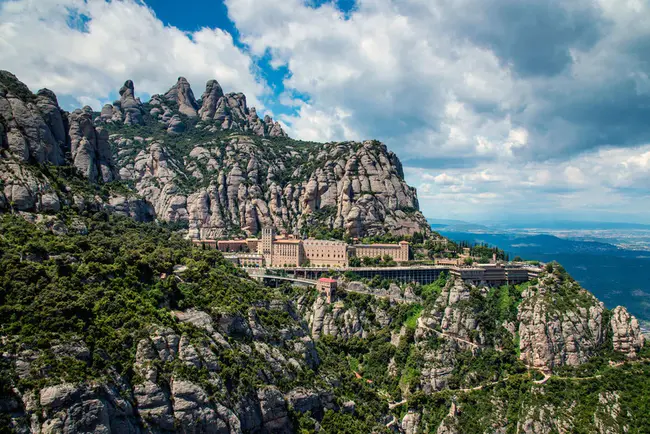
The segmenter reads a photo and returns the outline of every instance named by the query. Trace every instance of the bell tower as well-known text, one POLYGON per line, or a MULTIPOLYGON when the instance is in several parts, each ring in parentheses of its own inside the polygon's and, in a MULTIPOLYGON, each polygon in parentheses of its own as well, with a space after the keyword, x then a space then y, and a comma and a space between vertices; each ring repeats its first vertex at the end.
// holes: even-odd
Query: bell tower
POLYGON ((273 227, 266 227, 262 229, 262 235, 261 242, 259 245, 259 253, 263 255, 265 260, 265 264, 267 267, 272 265, 273 249, 273 243, 275 236, 275 231, 273 227))

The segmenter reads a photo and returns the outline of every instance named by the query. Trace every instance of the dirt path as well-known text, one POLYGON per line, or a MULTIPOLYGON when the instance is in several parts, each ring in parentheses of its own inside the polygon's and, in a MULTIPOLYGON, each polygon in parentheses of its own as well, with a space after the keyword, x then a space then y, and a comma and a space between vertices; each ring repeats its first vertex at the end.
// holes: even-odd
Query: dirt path
POLYGON ((421 324, 429 330, 432 331, 440 336, 450 339, 458 341, 468 345, 474 348, 484 348, 484 346, 480 345, 459 337, 442 332, 430 327, 427 325, 421 324))
MULTIPOLYGON (((602 378, 602 374, 586 377, 566 377, 554 375, 537 367, 527 366, 528 370, 535 370, 543 374, 545 378, 538 380, 534 380, 533 383, 538 385, 545 384, 548 380, 552 378, 560 380, 581 381, 587 381, 602 378)), ((505 377, 505 378, 470 388, 450 389, 445 389, 446 391, 457 392, 462 392, 466 393, 479 390, 488 387, 493 386, 499 383, 507 381, 510 377, 505 377)), ((609 367, 616 368, 628 364, 636 364, 650 361, 650 359, 640 359, 636 360, 627 360, 615 363, 610 363, 609 367)), ((408 403, 408 399, 403 399, 398 402, 388 402, 388 406, 391 410, 395 408, 408 403)), ((453 336, 449 336, 447 337, 454 338, 453 336)))

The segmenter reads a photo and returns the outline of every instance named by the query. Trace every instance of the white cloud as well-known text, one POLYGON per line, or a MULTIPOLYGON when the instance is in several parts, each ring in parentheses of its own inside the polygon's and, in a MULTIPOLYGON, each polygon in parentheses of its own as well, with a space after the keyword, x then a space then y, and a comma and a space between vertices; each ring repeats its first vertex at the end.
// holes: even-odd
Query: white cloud
POLYGON ((234 45, 231 34, 218 29, 204 29, 187 33, 173 27, 165 26, 149 8, 132 0, 119 1, 47 0, 16 0, 0 3, 0 64, 15 74, 34 91, 43 87, 51 88, 59 96, 72 96, 82 104, 90 103, 98 110, 97 104, 111 92, 116 92, 127 78, 134 81, 137 94, 151 94, 164 92, 175 83, 178 76, 185 76, 191 83, 197 98, 202 94, 207 80, 216 78, 226 91, 240 91, 246 93, 250 104, 260 106, 260 97, 268 90, 256 79, 251 58, 234 45), (84 24, 81 15, 91 19, 85 25, 86 31, 80 31, 84 24), (75 15, 77 26, 70 28, 69 21, 75 15))
POLYGON ((545 214, 557 216, 581 215, 585 217, 635 218, 642 222, 650 206, 650 196, 646 193, 650 188, 650 145, 627 149, 604 149, 580 155, 565 161, 550 161, 529 163, 521 165, 515 162, 504 164, 500 162, 488 163, 485 169, 448 169, 437 175, 427 170, 409 167, 405 169, 407 181, 420 186, 418 192, 425 214, 438 217, 491 218, 505 218, 504 212, 541 217, 545 214), (453 180, 453 182, 436 182, 436 180, 453 180))
POLYGON ((647 220, 642 209, 648 202, 634 197, 639 186, 648 186, 647 161, 639 145, 650 142, 648 95, 650 67, 644 59, 650 42, 650 3, 636 0, 576 0, 572 2, 497 0, 486 2, 482 0, 357 0, 355 10, 345 16, 330 3, 314 8, 303 1, 225 0, 230 16, 255 55, 269 53, 276 65, 286 65, 290 72, 284 82, 286 92, 308 96, 296 116, 285 118, 295 136, 311 139, 381 139, 401 157, 410 183, 419 187, 422 208, 432 217, 453 208, 461 213, 504 213, 504 209, 537 214, 538 209, 572 212, 583 206, 596 213, 608 213, 609 203, 629 203, 628 210, 647 220))

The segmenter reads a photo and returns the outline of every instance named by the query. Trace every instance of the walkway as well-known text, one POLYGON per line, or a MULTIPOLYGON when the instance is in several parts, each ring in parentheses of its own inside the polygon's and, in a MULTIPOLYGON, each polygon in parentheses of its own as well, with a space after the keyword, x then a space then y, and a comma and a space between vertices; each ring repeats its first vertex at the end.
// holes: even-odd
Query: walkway
POLYGON ((418 322, 429 330, 430 330, 443 337, 461 342, 470 346, 474 348, 484 348, 484 346, 453 335, 447 334, 449 333, 442 332, 420 322, 420 319, 418 319, 418 322))
MULTIPOLYGON (((540 380, 534 380, 533 384, 544 384, 551 378, 560 380, 583 381, 592 380, 602 378, 602 374, 586 377, 566 377, 553 375, 547 371, 544 371, 539 368, 527 366, 527 368, 541 372, 544 376, 544 378, 540 380)), ((471 392, 495 385, 502 382, 507 381, 510 377, 505 377, 501 379, 470 388, 450 389, 444 389, 437 392, 451 391, 452 392, 471 392)), ((615 363, 610 363, 610 367, 615 368, 628 364, 637 364, 639 363, 650 362, 650 359, 638 359, 636 360, 628 360, 615 363)), ((388 402, 389 409, 393 409, 397 407, 408 403, 408 399, 403 399, 398 402, 388 402)))
POLYGON ((309 279, 289 277, 283 276, 278 276, 263 274, 265 275, 257 275, 251 274, 250 276, 255 279, 260 280, 268 279, 271 280, 276 280, 287 281, 304 285, 311 286, 317 286, 317 281, 309 279))

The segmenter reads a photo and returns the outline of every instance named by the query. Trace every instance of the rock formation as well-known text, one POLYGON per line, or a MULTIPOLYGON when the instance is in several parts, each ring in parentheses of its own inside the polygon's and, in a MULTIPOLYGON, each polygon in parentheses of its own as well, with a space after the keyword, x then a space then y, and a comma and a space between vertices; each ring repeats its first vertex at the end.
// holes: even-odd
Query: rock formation
POLYGON ((81 173, 91 181, 96 182, 109 182, 117 179, 117 169, 114 163, 107 131, 101 127, 94 127, 92 118, 93 114, 91 108, 87 106, 82 109, 77 109, 69 115, 69 122, 70 126, 69 133, 71 148, 72 163, 81 173))
POLYGON ((168 101, 176 104, 179 112, 191 118, 196 117, 197 115, 198 105, 196 101, 192 90, 188 81, 183 77, 179 77, 177 83, 173 86, 165 93, 164 98, 168 101))
POLYGON ((142 111, 143 113, 142 104, 139 99, 135 99, 134 89, 134 85, 131 80, 127 80, 119 91, 120 97, 120 107, 124 115, 124 123, 127 125, 138 125, 143 124, 142 111))
POLYGON ((626 354, 628 358, 635 359, 638 353, 644 345, 644 338, 640 330, 639 324, 636 318, 630 315, 625 307, 619 306, 612 311, 610 323, 613 334, 612 338, 614 350, 626 354))
MULTIPOLYGON (((63 383, 43 388, 35 395, 16 396, 13 405, 17 416, 23 417, 36 414, 37 409, 42 411, 42 418, 32 417, 31 428, 37 431, 91 432, 141 432, 142 426, 147 433, 161 431, 238 433, 245 432, 292 432, 288 408, 320 418, 326 408, 338 411, 330 391, 299 388, 283 393, 273 385, 259 389, 254 396, 246 395, 239 398, 239 403, 226 400, 219 402, 205 390, 220 391, 220 396, 228 395, 220 374, 224 368, 218 363, 218 351, 233 349, 233 345, 249 353, 251 361, 260 357, 268 362, 266 351, 276 354, 276 358, 265 369, 268 380, 290 377, 294 372, 319 361, 312 359, 313 343, 298 324, 285 335, 284 345, 269 345, 259 337, 255 338, 253 351, 244 342, 237 339, 230 345, 218 331, 210 315, 199 310, 175 313, 182 322, 194 325, 208 341, 200 344, 188 335, 178 333, 169 327, 152 326, 148 337, 137 342, 134 367, 138 380, 132 385, 116 373, 102 383, 82 384, 63 383), (163 379, 161 368, 180 362, 192 369, 204 370, 207 374, 204 384, 174 375, 167 381, 163 379), (283 354, 296 354, 308 347, 312 348, 298 360, 283 354)), ((83 342, 70 342, 51 348, 56 357, 69 357, 83 363, 90 363, 90 352, 83 342)), ((30 366, 36 359, 34 352, 26 351, 16 355, 19 376, 30 377, 30 366)), ((248 328, 259 329, 261 324, 240 319, 248 328)), ((287 305, 276 304, 266 307, 273 309, 290 309, 287 305)))
MULTIPOLYGON (((390 233, 403 234, 429 230, 424 218, 419 211, 415 190, 405 184, 399 159, 382 144, 372 141, 305 145, 295 142, 260 139, 286 136, 279 123, 267 116, 260 118, 254 108, 249 108, 242 93, 225 94, 216 79, 208 82, 199 107, 188 81, 183 77, 164 95, 155 95, 145 104, 135 97, 134 83, 128 79, 119 91, 121 99, 95 115, 88 106, 68 114, 60 109, 54 94, 45 88, 34 95, 13 75, 3 71, 0 90, 0 146, 20 161, 75 166, 90 182, 103 183, 119 180, 131 181, 135 186, 135 201, 123 194, 101 200, 86 198, 83 203, 100 203, 147 221, 151 209, 160 220, 187 223, 191 237, 214 238, 242 230, 254 234, 268 224, 297 233, 312 227, 340 229, 354 236, 390 233), (123 125, 133 129, 144 125, 151 131, 160 130, 153 136, 134 136, 130 131, 122 135, 123 125), (217 136, 222 130, 232 130, 246 135, 217 136), (198 133, 202 140, 188 139, 198 133), (138 197, 147 198, 144 207, 138 197)), ((8 208, 10 204, 19 210, 57 210, 64 194, 49 187, 56 184, 15 165, 3 174, 4 194, 0 198, 0 207, 8 208)))
POLYGON ((144 125, 144 110, 143 105, 139 98, 135 97, 134 82, 128 79, 119 90, 120 99, 112 104, 106 104, 102 109, 99 116, 95 120, 95 124, 107 123, 111 124, 122 123, 125 125, 144 125))
POLYGON ((122 179, 133 180, 138 194, 150 199, 160 219, 188 222, 192 238, 215 238, 241 228, 250 233, 256 233, 264 226, 271 225, 296 232, 314 225, 342 229, 353 236, 382 233, 407 234, 426 229, 426 221, 417 210, 418 204, 414 189, 407 186, 395 157, 385 146, 375 142, 327 144, 319 154, 307 154, 305 149, 265 142, 260 143, 247 136, 235 136, 222 143, 207 143, 196 147, 182 160, 174 157, 164 143, 142 139, 114 139, 118 149, 123 149, 126 156, 117 158, 122 179), (191 179, 198 186, 190 190, 178 188, 191 179), (131 148, 142 148, 144 144, 144 149, 134 155, 125 151, 131 148), (282 179, 289 173, 294 182, 282 179))
POLYGON ((565 365, 576 366, 585 362, 604 341, 606 333, 603 317, 604 306, 592 295, 580 287, 577 283, 549 273, 544 275, 537 285, 530 286, 523 294, 523 300, 520 305, 518 314, 521 358, 528 366, 548 370, 565 365))
POLYGON ((37 95, 33 95, 30 90, 12 74, 6 71, 0 71, 0 123, 3 131, 0 132, 2 147, 11 151, 13 155, 23 162, 48 163, 56 165, 63 164, 66 150, 66 127, 64 114, 59 107, 56 97, 52 92, 46 89, 40 90, 37 95))
POLYGON ((217 80, 209 80, 206 85, 206 89, 202 96, 202 105, 199 111, 199 115, 202 120, 208 120, 223 121, 226 115, 224 106, 219 107, 220 101, 224 96, 223 90, 217 80), (217 112, 217 107, 221 108, 219 112, 217 112))

